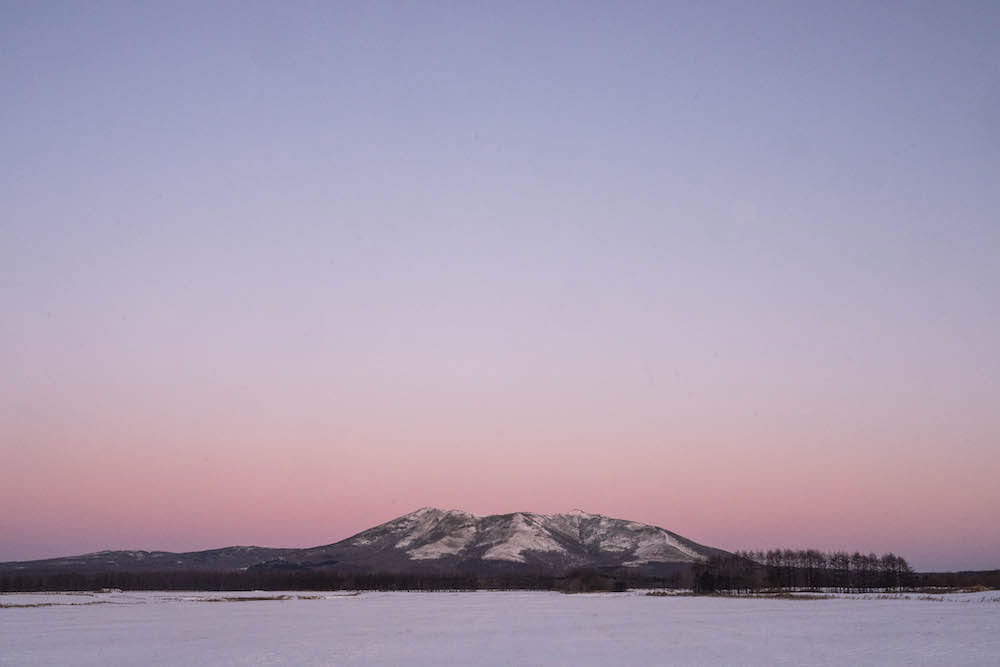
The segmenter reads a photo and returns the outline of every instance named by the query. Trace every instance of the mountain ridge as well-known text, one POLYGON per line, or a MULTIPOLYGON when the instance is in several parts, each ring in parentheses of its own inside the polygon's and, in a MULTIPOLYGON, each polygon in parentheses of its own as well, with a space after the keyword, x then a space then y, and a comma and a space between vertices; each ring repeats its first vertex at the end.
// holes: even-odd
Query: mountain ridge
POLYGON ((245 546, 179 553, 160 551, 102 551, 70 557, 0 563, 0 573, 183 570, 330 570, 349 573, 379 572, 428 573, 457 572, 476 574, 495 572, 538 572, 559 573, 582 567, 606 569, 625 568, 636 571, 671 571, 725 552, 699 543, 657 526, 577 510, 556 514, 514 512, 506 514, 478 515, 462 510, 424 507, 355 534, 338 542, 300 549, 245 546))

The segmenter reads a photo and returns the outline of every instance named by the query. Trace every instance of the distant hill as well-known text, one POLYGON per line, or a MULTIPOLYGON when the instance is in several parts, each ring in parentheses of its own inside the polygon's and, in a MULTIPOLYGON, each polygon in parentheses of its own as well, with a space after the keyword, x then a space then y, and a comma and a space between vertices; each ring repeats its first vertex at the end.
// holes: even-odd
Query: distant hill
POLYGON ((160 551, 131 550, 127 551, 104 551, 74 556, 28 561, 0 562, 0 574, 48 574, 64 572, 85 573, 113 571, 130 572, 157 571, 228 571, 245 569, 262 562, 279 558, 295 549, 279 549, 250 546, 236 546, 203 551, 179 553, 160 551))
POLYGON ((303 549, 273 549, 258 547, 231 547, 199 552, 177 553, 157 551, 107 551, 71 557, 31 561, 0 563, 0 574, 33 574, 105 572, 274 570, 296 571, 319 570, 347 573, 389 572, 402 573, 458 573, 477 574, 529 572, 564 573, 577 568, 624 569, 651 574, 669 573, 726 552, 700 544, 656 526, 579 511, 549 515, 521 512, 500 515, 478 516, 463 511, 423 508, 333 544, 303 549))

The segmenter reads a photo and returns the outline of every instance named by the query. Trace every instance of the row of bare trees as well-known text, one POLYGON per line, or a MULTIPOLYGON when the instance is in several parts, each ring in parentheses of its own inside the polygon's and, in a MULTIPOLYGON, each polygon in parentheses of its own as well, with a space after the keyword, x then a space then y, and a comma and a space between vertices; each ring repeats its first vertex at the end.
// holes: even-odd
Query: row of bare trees
POLYGON ((873 553, 822 552, 814 549, 797 550, 787 549, 774 549, 766 551, 739 551, 729 555, 712 557, 708 561, 696 564, 691 572, 694 592, 730 591, 736 593, 774 592, 809 589, 825 589, 840 592, 869 592, 877 590, 892 590, 914 586, 916 581, 914 572, 905 559, 892 553, 880 555, 873 553))

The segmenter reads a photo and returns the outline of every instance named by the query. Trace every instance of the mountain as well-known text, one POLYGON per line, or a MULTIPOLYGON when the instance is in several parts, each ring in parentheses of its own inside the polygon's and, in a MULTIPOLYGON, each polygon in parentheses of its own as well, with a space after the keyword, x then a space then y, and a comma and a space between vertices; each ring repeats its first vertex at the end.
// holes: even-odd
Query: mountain
POLYGON ((153 571, 229 571, 246 569, 262 562, 278 559, 295 550, 268 548, 252 546, 236 546, 203 551, 179 553, 160 551, 129 550, 123 551, 103 551, 75 556, 29 561, 7 562, 0 563, 0 574, 39 574, 64 572, 85 573, 113 571, 130 572, 153 571))
POLYGON ((423 508, 333 544, 292 552, 256 567, 336 567, 340 569, 391 571, 465 571, 479 573, 487 571, 543 571, 560 572, 579 567, 613 568, 620 567, 648 568, 663 564, 689 564, 723 552, 699 544, 658 527, 575 510, 569 513, 548 515, 522 512, 500 515, 478 516, 463 511, 423 508))
POLYGON ((187 553, 132 551, 110 551, 76 557, 0 564, 0 573, 183 570, 331 570, 341 572, 409 572, 486 574, 493 572, 542 572, 561 573, 580 567, 605 569, 628 568, 651 573, 670 572, 724 551, 699 544, 656 526, 579 511, 550 515, 521 512, 500 515, 478 516, 467 512, 426 507, 335 543, 306 549, 269 549, 257 547, 239 547, 187 553))

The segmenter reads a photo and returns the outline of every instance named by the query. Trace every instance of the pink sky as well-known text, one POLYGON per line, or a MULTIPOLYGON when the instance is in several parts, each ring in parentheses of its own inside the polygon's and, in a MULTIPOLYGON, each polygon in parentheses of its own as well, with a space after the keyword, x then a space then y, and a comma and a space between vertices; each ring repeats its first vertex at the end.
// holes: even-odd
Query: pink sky
POLYGON ((1000 223, 999 4, 787 3, 764 10, 755 3, 320 4, 134 4, 0 3, 0 82, 0 561, 121 548, 188 550, 232 545, 309 546, 328 543, 427 504, 486 513, 582 509, 659 525, 705 544, 725 548, 812 547, 900 553, 921 569, 1000 568, 1000 223))
POLYGON ((114 396, 93 395, 54 406, 24 404, 11 433, 26 446, 6 454, 5 467, 19 472, 0 488, 2 558, 14 560, 115 548, 192 550, 239 544, 310 546, 332 542, 426 504, 489 514, 514 511, 559 512, 574 508, 656 524, 705 544, 730 549, 785 545, 900 553, 922 568, 988 568, 995 561, 1000 539, 992 526, 1000 495, 995 480, 998 452, 987 447, 960 450, 961 456, 940 456, 934 444, 950 436, 976 442, 976 425, 939 424, 918 415, 893 430, 858 403, 854 418, 842 423, 828 413, 805 415, 801 402, 767 400, 783 410, 720 404, 713 415, 643 403, 584 387, 568 394, 526 384, 517 392, 494 393, 452 378, 451 383, 411 393, 403 388, 352 400, 340 396, 322 411, 308 391, 289 396, 284 390, 248 386, 242 392, 192 391, 168 405, 153 394, 121 387, 114 396))

